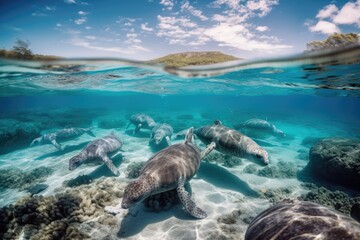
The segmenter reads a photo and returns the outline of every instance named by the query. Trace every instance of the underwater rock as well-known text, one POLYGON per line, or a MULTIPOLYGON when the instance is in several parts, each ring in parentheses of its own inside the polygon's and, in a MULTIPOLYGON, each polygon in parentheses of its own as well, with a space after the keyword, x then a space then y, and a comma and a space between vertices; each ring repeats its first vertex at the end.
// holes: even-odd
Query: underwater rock
POLYGON ((39 183, 46 180, 47 177, 53 173, 53 169, 46 167, 38 167, 29 172, 24 172, 23 170, 15 168, 4 169, 0 169, 0 187, 3 188, 17 188, 21 190, 24 190, 32 186, 37 183, 39 183))
POLYGON ((5 154, 17 150, 28 147, 34 138, 40 137, 40 129, 37 123, 27 122, 20 122, 16 120, 12 119, 2 119, 0 122, 0 154, 5 154))
POLYGON ((294 200, 296 201, 284 201, 265 210, 256 217, 249 226, 245 235, 245 240, 274 239, 272 240, 291 239, 340 239, 355 240, 360 239, 360 224, 351 218, 331 209, 316 203, 300 201, 294 200))
POLYGON ((88 184, 92 182, 93 180, 94 179, 87 175, 81 175, 77 177, 69 180, 64 181, 63 184, 64 186, 69 187, 76 187, 82 185, 88 184))
POLYGON ((115 217, 103 211, 105 206, 118 204, 120 199, 123 195, 125 184, 117 181, 113 178, 103 178, 95 181, 91 184, 67 190, 63 193, 45 197, 41 196, 26 197, 21 199, 13 205, 6 207, 0 209, 0 239, 16 239, 25 229, 32 234, 31 239, 85 239, 90 237, 85 233, 79 231, 78 225, 88 220, 98 218, 102 224, 112 224, 117 221, 115 217))
POLYGON ((43 191, 48 188, 49 185, 45 184, 37 184, 27 189, 28 192, 32 195, 39 193, 43 191))
POLYGON ((213 152, 206 156, 204 160, 209 162, 211 163, 215 163, 223 165, 223 166, 231 168, 232 167, 240 165, 242 162, 242 160, 240 158, 228 155, 213 151, 213 152))
POLYGON ((360 190, 360 149, 360 141, 342 138, 330 138, 322 140, 313 146, 310 150, 309 158, 310 160, 303 172, 303 173, 308 175, 317 180, 324 180, 345 187, 360 190))
POLYGON ((172 206, 180 203, 180 201, 176 188, 172 190, 168 191, 150 196, 144 200, 144 203, 145 207, 151 210, 156 212, 165 211, 169 210, 172 206))
POLYGON ((126 177, 132 179, 134 179, 138 177, 140 173, 140 171, 144 165, 145 165, 146 161, 141 161, 139 162, 132 162, 127 166, 126 171, 126 177))
POLYGON ((126 121, 123 119, 117 118, 114 116, 104 116, 106 117, 102 117, 98 118, 98 127, 100 128, 107 129, 120 128, 126 125, 126 121))
POLYGON ((337 210, 347 215, 351 215, 352 217, 356 218, 357 213, 356 209, 356 205, 360 205, 360 195, 356 197, 351 197, 346 193, 338 190, 332 191, 324 187, 319 187, 316 185, 311 183, 302 184, 302 186, 311 190, 308 193, 304 194, 299 198, 300 200, 309 201, 315 202, 332 208, 337 210))
POLYGON ((244 169, 244 172, 247 173, 252 174, 256 172, 257 170, 256 164, 250 163, 252 164, 247 165, 244 169))
POLYGON ((296 177, 298 171, 295 165, 296 164, 294 164, 290 162, 279 161, 276 165, 277 166, 271 165, 267 166, 262 168, 258 170, 257 175, 264 177, 273 178, 292 178, 296 177))

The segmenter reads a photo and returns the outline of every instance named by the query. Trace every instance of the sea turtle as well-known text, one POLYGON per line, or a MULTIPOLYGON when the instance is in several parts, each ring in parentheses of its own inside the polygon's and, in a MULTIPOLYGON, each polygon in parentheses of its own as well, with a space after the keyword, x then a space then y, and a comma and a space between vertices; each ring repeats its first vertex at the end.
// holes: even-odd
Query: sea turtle
POLYGON ((156 194, 174 189, 176 189, 180 200, 188 213, 196 218, 203 218, 207 217, 207 213, 198 207, 192 199, 189 193, 185 190, 184 186, 185 182, 189 181, 198 171, 202 157, 204 157, 199 148, 192 143, 193 133, 193 128, 190 128, 183 143, 172 145, 157 153, 146 162, 140 173, 139 177, 128 185, 125 189, 121 207, 125 209, 129 208, 133 205, 140 202, 148 197, 156 194))
POLYGON ((134 134, 138 133, 138 131, 142 128, 148 129, 152 129, 156 124, 154 120, 149 116, 145 114, 135 114, 131 116, 130 121, 126 129, 128 129, 131 124, 135 125, 134 134))
POLYGON ((283 131, 278 129, 275 125, 271 123, 266 120, 255 118, 251 119, 250 119, 241 124, 235 126, 235 129, 242 130, 253 130, 265 132, 278 136, 285 137, 285 135, 283 131))
POLYGON ((269 161, 268 153, 254 141, 250 138, 243 134, 237 131, 222 125, 221 121, 216 120, 214 125, 206 126, 196 129, 195 132, 196 136, 205 144, 209 145, 208 151, 215 149, 220 152, 226 154, 238 157, 250 159, 255 161, 259 163, 267 165, 269 161))
POLYGON ((337 239, 356 240, 360 239, 360 224, 351 218, 331 209, 316 203, 296 200, 286 200, 267 209, 258 215, 250 224, 245 235, 245 240, 255 240, 270 239, 274 240, 293 239, 315 239, 330 240, 337 239))
POLYGON ((74 139, 80 136, 85 133, 86 133, 91 136, 95 137, 94 133, 92 132, 92 128, 81 128, 65 127, 65 128, 52 133, 45 134, 35 139, 31 142, 30 147, 32 147, 38 145, 51 144, 55 146, 58 150, 62 150, 62 146, 58 143, 74 139))
POLYGON ((173 133, 173 128, 168 124, 164 123, 162 124, 157 124, 152 130, 151 139, 150 137, 149 144, 151 144, 157 146, 159 146, 163 141, 165 139, 168 146, 172 145, 170 139, 173 133))
POLYGON ((107 154, 116 152, 120 150, 122 146, 121 140, 112 132, 111 134, 102 138, 93 141, 88 144, 80 153, 73 157, 69 161, 69 170, 73 170, 78 167, 85 162, 89 160, 96 159, 101 159, 113 173, 118 176, 120 173, 118 169, 116 168, 107 154))

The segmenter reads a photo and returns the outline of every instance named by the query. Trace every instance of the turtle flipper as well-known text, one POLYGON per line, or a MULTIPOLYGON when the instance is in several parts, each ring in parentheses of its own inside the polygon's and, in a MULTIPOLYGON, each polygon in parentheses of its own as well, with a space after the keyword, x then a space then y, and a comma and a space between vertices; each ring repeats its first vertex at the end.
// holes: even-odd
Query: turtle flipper
POLYGON ((216 146, 216 143, 215 142, 211 142, 201 153, 201 159, 202 159, 208 155, 216 146))
POLYGON ((166 136, 165 138, 168 145, 169 146, 171 146, 171 141, 169 136, 166 136))
POLYGON ((143 125, 139 123, 134 130, 134 135, 137 134, 142 126, 143 125))
POLYGON ((106 155, 101 156, 102 161, 104 162, 114 175, 119 176, 120 174, 119 170, 118 170, 109 157, 105 154, 106 155))
POLYGON ((58 150, 62 150, 62 148, 60 144, 55 140, 57 139, 53 139, 49 142, 51 142, 51 144, 55 146, 58 150))
POLYGON ((183 205, 186 211, 195 218, 202 219, 207 217, 207 213, 198 207, 197 208, 196 204, 191 198, 190 194, 185 190, 184 186, 185 182, 185 178, 180 177, 179 180, 178 184, 177 191, 179 198, 183 205))

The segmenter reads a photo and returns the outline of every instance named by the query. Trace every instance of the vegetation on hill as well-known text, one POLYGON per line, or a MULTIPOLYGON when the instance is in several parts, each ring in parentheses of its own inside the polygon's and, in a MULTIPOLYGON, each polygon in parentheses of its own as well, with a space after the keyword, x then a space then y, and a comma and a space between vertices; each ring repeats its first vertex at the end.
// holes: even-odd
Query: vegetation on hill
POLYGON ((315 51, 320 50, 331 49, 339 47, 347 46, 360 43, 360 38, 359 34, 353 33, 343 34, 339 33, 335 33, 331 35, 326 39, 322 41, 313 41, 309 43, 307 43, 307 50, 305 51, 315 51))
POLYGON ((228 55, 218 51, 210 51, 208 52, 188 52, 182 53, 172 54, 156 59, 150 61, 148 62, 155 63, 159 63, 163 64, 168 67, 180 67, 196 65, 203 65, 219 63, 225 62, 228 61, 237 60, 239 59, 233 56, 229 55, 228 55))
POLYGON ((31 42, 18 39, 17 39, 12 49, 10 50, 0 49, 0 57, 5 58, 11 59, 28 60, 55 60, 60 58, 61 57, 45 55, 33 54, 29 47, 31 42))

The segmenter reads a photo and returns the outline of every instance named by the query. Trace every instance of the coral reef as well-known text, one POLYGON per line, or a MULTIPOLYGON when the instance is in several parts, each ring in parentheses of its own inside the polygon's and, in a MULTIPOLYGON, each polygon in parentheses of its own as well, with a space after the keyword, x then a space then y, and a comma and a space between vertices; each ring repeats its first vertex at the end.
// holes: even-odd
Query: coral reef
POLYGON ((296 201, 284 201, 265 210, 256 217, 249 226, 245 235, 245 240, 260 239, 304 239, 304 235, 308 239, 342 239, 355 240, 360 239, 360 224, 351 218, 336 211, 316 203, 294 200, 296 201))
POLYGON ((328 139, 324 139, 313 146, 310 150, 309 161, 303 172, 305 176, 307 175, 316 180, 322 180, 348 188, 352 188, 360 191, 360 185, 358 184, 360 181, 360 141, 342 138, 330 138, 328 139))
POLYGON ((78 230, 79 224, 92 219, 97 218, 100 223, 113 225, 117 223, 116 218, 110 214, 104 213, 104 206, 118 204, 120 199, 123 195, 125 184, 118 182, 113 178, 103 178, 93 182, 91 185, 85 185, 72 189, 70 189, 62 193, 46 197, 40 196, 26 197, 21 199, 15 204, 0 209, 0 238, 5 240, 8 239, 13 239, 19 236, 24 231, 32 235, 30 239, 85 239, 89 237, 87 234, 78 230))
POLYGON ((0 154, 4 154, 27 147, 28 147, 33 139, 40 136, 40 129, 38 123, 28 122, 20 122, 14 119, 1 119, 0 122, 0 154))
POLYGON ((247 165, 244 169, 244 172, 247 173, 252 174, 256 172, 257 170, 257 169, 256 165, 251 163, 252 164, 247 165))
POLYGON ((264 167, 264 168, 258 170, 257 175, 270 178, 292 178, 296 177, 298 171, 295 165, 296 164, 294 164, 290 162, 279 161, 276 165, 277 166, 272 165, 264 167))
POLYGON ((132 162, 127 166, 126 171, 126 177, 132 179, 134 179, 138 177, 141 169, 145 165, 146 161, 141 161, 139 162, 132 162))
POLYGON ((116 118, 115 116, 106 116, 98 118, 97 123, 98 121, 98 127, 101 128, 105 129, 120 128, 124 126, 125 126, 126 122, 125 120, 120 118, 116 118))
POLYGON ((211 163, 215 163, 223 165, 223 166, 231 168, 232 167, 240 165, 242 161, 241 160, 241 159, 236 157, 227 155, 214 151, 207 155, 206 158, 204 160, 209 162, 211 163))
POLYGON ((165 211, 170 209, 171 207, 172 206, 177 204, 180 203, 180 199, 178 197, 177 191, 178 190, 174 189, 169 191, 157 194, 150 196, 144 200, 144 203, 145 207, 153 211, 158 212, 165 210, 165 211))
POLYGON ((316 185, 311 183, 307 183, 302 185, 304 187, 311 190, 308 193, 304 194, 299 198, 300 200, 309 201, 315 202, 332 208, 337 210, 347 215, 350 215, 356 219, 360 213, 357 206, 360 206, 360 194, 356 197, 351 197, 346 193, 341 191, 335 190, 337 191, 332 191, 324 187, 319 187, 316 185))
POLYGON ((218 218, 217 217, 217 222, 222 233, 226 236, 224 239, 241 239, 242 233, 240 226, 242 223, 243 225, 241 218, 240 220, 240 215, 242 214, 241 210, 235 210, 231 212, 231 213, 223 215, 218 218))
POLYGON ((18 188, 22 190, 32 187, 34 184, 39 183, 46 180, 47 177, 53 173, 53 169, 46 167, 41 166, 43 167, 40 167, 36 168, 29 172, 25 172, 20 169, 15 168, 3 169, 0 170, 0 187, 5 188, 18 188))
POLYGON ((271 189, 261 190, 260 193, 261 194, 260 198, 269 199, 270 202, 273 203, 277 203, 285 199, 288 199, 292 191, 290 188, 282 187, 284 188, 271 189))

